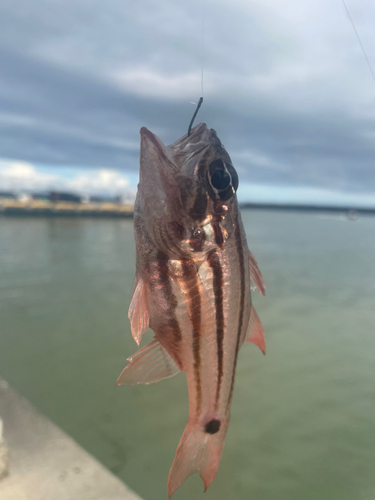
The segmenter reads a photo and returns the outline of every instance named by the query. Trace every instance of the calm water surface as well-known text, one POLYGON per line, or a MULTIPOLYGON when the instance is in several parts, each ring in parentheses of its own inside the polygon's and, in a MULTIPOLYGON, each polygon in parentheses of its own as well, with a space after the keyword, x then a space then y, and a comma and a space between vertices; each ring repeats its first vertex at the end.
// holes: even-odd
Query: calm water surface
MULTIPOLYGON (((229 431, 218 476, 204 496, 200 476, 191 477, 175 495, 174 500, 204 499, 209 500, 371 500, 375 498, 375 218, 361 217, 354 222, 332 215, 244 211, 243 216, 250 247, 259 262, 267 287, 265 299, 255 292, 254 303, 266 329, 267 353, 265 358, 254 345, 244 345, 240 353, 229 431)), ((29 219, 0 218, 0 375, 123 480, 146 500, 165 499, 168 472, 188 416, 187 388, 184 373, 154 385, 115 388, 114 384, 129 355, 136 351, 127 318, 134 273, 135 253, 131 220, 29 219)))

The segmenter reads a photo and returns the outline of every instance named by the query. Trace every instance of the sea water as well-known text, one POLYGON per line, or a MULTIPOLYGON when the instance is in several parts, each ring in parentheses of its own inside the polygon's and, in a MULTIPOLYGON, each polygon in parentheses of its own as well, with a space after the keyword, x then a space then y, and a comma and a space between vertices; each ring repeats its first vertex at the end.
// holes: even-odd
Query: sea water
MULTIPOLYGON (((189 478, 174 496, 174 500, 250 500, 371 500, 375 498, 375 217, 363 216, 354 221, 336 214, 243 210, 243 218, 250 248, 257 259, 267 287, 266 297, 253 293, 255 307, 265 327, 267 346, 265 357, 255 345, 245 344, 240 351, 229 428, 218 476, 203 496, 203 483, 197 475, 189 478)), ((165 499, 168 472, 188 416, 188 397, 184 374, 147 386, 114 387, 117 376, 126 364, 126 358, 138 349, 131 336, 127 313, 133 285, 135 254, 132 220, 6 218, 0 220, 0 376, 110 469, 146 500, 165 499)), ((153 338, 150 331, 144 343, 153 338)))

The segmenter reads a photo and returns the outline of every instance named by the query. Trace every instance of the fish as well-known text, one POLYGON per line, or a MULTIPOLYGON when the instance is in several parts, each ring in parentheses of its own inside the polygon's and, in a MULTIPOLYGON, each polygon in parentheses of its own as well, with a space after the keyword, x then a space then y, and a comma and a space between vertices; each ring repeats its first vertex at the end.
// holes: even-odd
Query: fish
POLYGON ((134 210, 134 230, 136 246, 136 271, 134 291, 128 313, 133 338, 138 345, 146 331, 152 329, 155 335, 153 340, 128 358, 129 363, 120 374, 116 384, 150 384, 185 371, 189 395, 189 417, 169 473, 167 491, 170 498, 191 474, 199 473, 207 490, 218 471, 229 421, 239 349, 245 341, 254 343, 265 353, 264 329, 252 305, 251 288, 256 288, 265 296, 265 285, 256 260, 249 250, 236 195, 239 179, 230 157, 213 129, 209 129, 205 123, 201 123, 170 146, 165 146, 160 139, 145 127, 140 130, 140 176, 134 210))

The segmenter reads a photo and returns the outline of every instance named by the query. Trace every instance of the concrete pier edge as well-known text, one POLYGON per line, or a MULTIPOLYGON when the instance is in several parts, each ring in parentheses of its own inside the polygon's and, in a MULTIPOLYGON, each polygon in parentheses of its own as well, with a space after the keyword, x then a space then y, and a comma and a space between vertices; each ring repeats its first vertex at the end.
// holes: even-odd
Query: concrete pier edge
POLYGON ((93 457, 83 449, 71 438, 45 417, 38 413, 28 401, 15 393, 4 380, 0 379, 0 419, 3 423, 3 435, 4 441, 0 440, 0 444, 7 453, 8 470, 0 481, 0 500, 143 500, 93 457))

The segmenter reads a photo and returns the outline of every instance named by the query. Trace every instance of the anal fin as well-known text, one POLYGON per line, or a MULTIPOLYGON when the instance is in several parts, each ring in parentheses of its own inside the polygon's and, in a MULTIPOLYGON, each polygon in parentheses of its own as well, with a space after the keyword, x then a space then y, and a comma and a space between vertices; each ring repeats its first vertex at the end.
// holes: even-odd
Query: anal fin
POLYGON ((131 362, 123 369, 117 381, 115 386, 124 385, 150 384, 169 377, 176 375, 180 370, 176 363, 156 338, 127 359, 131 362))
POLYGON ((251 308, 249 323, 248 328, 246 333, 245 342, 249 342, 253 343, 259 347, 265 355, 266 347, 264 333, 264 328, 253 306, 251 308))
POLYGON ((266 288, 257 262, 251 252, 249 250, 249 257, 248 255, 249 260, 250 276, 251 281, 262 295, 265 296, 265 290, 266 288))
POLYGON ((131 327, 132 335, 137 345, 139 345, 144 334, 149 328, 149 315, 148 311, 147 302, 146 288, 143 279, 139 278, 137 281, 128 313, 128 317, 131 323, 131 327))

